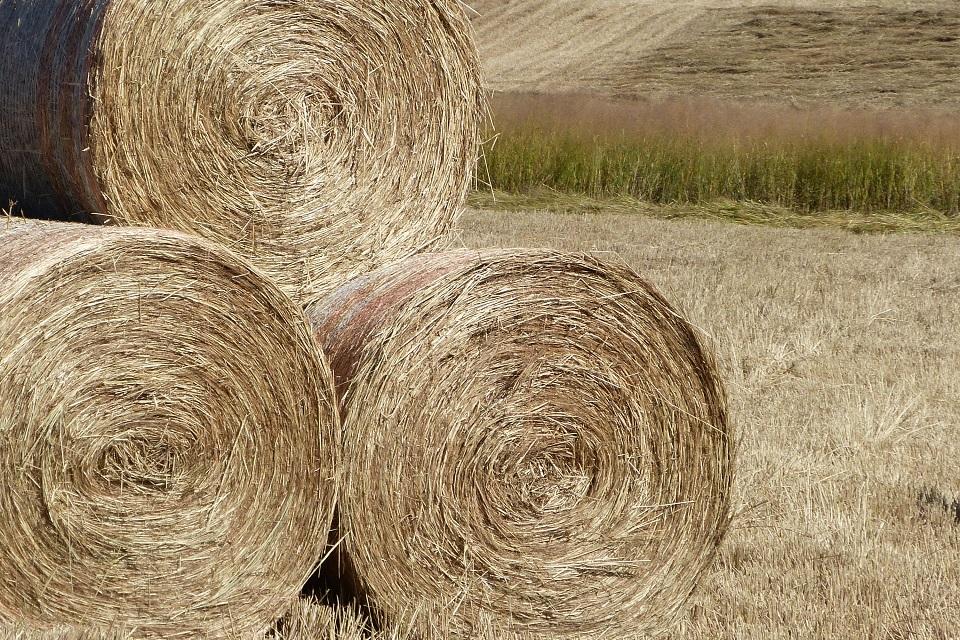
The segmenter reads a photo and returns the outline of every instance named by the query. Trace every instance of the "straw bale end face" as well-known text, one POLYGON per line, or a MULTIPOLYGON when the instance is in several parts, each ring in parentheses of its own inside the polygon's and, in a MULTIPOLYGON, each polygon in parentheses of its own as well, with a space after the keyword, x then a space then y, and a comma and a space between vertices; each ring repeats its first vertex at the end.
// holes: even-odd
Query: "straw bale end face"
POLYGON ((142 0, 19 0, 0 3, 0 76, 8 80, 3 92, 11 140, 0 146, 0 201, 16 200, 29 216, 50 212, 58 216, 182 230, 217 241, 253 261, 296 299, 328 292, 344 279, 433 245, 451 226, 471 186, 485 104, 470 23, 459 0, 288 0, 268 3, 243 0, 172 0, 161 3, 142 0))
POLYGON ((171 232, 72 225, 0 222, 0 511, 0 622, 42 625, 67 624, 135 630, 136 637, 229 637, 266 630, 296 595, 322 553, 323 533, 330 527, 335 489, 338 426, 330 372, 320 357, 300 310, 254 269, 219 247, 171 232))
POLYGON ((653 289, 629 269, 589 257, 531 250, 453 252, 418 257, 377 271, 309 309, 308 315, 330 356, 342 395, 345 442, 344 479, 339 506, 345 564, 361 596, 394 621, 418 613, 420 630, 443 625, 455 637, 472 637, 484 630, 547 637, 602 638, 661 632, 670 627, 713 557, 727 527, 734 454, 724 395, 713 360, 690 325, 653 289))

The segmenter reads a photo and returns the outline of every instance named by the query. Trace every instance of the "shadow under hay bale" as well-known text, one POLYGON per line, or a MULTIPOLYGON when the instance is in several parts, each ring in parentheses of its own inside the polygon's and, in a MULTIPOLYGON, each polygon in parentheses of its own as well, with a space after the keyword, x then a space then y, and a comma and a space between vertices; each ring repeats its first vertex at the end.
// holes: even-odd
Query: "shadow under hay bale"
POLYGON ((458 0, 312 0, 252 3, 246 0, 175 0, 159 4, 142 0, 22 0, 0 3, 0 100, 5 116, 4 140, 0 144, 0 204, 13 199, 26 214, 188 231, 219 242, 253 261, 294 297, 328 291, 345 279, 428 247, 450 228, 471 185, 485 105, 470 24, 458 0))
POLYGON ((8 220, 0 221, 0 562, 0 622, 49 627, 65 624, 96 628, 127 628, 138 638, 230 638, 267 630, 295 598, 321 553, 334 508, 338 426, 331 373, 319 355, 302 311, 262 275, 221 247, 173 232, 8 220))
POLYGON ((338 550, 342 583, 394 624, 400 621, 424 636, 442 624, 454 638, 480 634, 591 638, 632 636, 664 630, 671 625, 711 561, 727 527, 734 453, 724 394, 712 359, 690 326, 650 286, 629 269, 589 257, 534 250, 464 251, 422 256, 389 266, 344 286, 330 298, 311 305, 307 311, 334 369, 344 422, 344 474, 338 506, 343 538, 338 550))

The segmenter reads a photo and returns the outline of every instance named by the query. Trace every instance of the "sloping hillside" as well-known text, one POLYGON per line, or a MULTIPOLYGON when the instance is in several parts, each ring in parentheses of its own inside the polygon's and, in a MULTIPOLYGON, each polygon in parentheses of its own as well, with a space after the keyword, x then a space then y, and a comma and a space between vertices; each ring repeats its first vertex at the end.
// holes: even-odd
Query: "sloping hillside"
POLYGON ((602 78, 602 70, 622 61, 635 59, 668 42, 689 23, 703 14, 703 2, 665 2, 658 0, 476 0, 472 5, 479 15, 474 21, 489 83, 493 89, 547 92, 589 89, 602 78))
POLYGON ((473 0, 471 6, 490 89, 544 93, 583 92, 638 97, 683 94, 890 106, 909 104, 960 104, 960 85, 954 72, 960 63, 960 6, 953 0, 670 0, 473 0))

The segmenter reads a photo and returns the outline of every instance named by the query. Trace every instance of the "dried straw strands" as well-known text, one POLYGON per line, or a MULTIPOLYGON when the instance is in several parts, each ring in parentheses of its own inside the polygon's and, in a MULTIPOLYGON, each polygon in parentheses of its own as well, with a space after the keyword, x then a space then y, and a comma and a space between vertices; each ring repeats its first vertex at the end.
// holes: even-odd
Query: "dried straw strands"
POLYGON ((344 475, 339 504, 344 573, 363 597, 392 620, 417 614, 421 631, 446 626, 454 637, 521 632, 544 637, 630 637, 663 629, 673 620, 712 558, 727 526, 733 446, 723 395, 713 362, 692 329, 658 294, 628 269, 586 257, 531 250, 440 253, 411 259, 348 285, 307 312, 329 354, 342 399, 344 427, 344 475))
POLYGON ((349 277, 429 246, 451 225, 471 184, 484 103, 471 28, 459 0, 304 0, 277 2, 238 0, 19 0, 0 2, 0 104, 5 116, 0 148, 0 206, 15 199, 27 215, 64 217, 184 230, 220 242, 253 261, 297 299, 325 292, 349 277))
POLYGON ((136 637, 232 637, 269 627, 298 592, 320 556, 334 506, 337 420, 334 409, 332 379, 314 344, 302 313, 274 286, 224 249, 173 232, 5 221, 0 224, 0 519, 0 623, 136 629, 136 637))
POLYGON ((10 627, 0 628, 0 640, 131 640, 135 637, 132 633, 110 630, 97 630, 78 628, 62 627, 47 629, 39 629, 16 627, 10 627))

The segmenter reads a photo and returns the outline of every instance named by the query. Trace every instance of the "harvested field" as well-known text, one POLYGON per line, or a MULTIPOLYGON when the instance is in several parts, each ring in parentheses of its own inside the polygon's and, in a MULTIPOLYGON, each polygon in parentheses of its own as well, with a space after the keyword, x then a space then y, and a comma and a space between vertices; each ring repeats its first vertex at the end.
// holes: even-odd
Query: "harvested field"
POLYGON ((960 238, 926 234, 857 235, 839 231, 770 229, 722 223, 661 221, 635 215, 476 212, 466 219, 460 242, 472 248, 542 244, 556 249, 614 251, 655 284, 719 345, 724 378, 729 384, 732 414, 741 440, 734 523, 716 566, 682 631, 671 638, 748 640, 774 638, 918 638, 945 640, 956 637, 955 607, 960 600, 960 523, 957 518, 960 405, 960 238))
POLYGON ((678 94, 755 100, 788 101, 798 106, 827 103, 861 108, 918 105, 960 106, 960 84, 955 75, 960 63, 960 10, 953 6, 941 9, 883 8, 879 7, 820 9, 766 7, 755 9, 715 9, 685 27, 683 40, 674 40, 648 54, 622 61, 602 70, 595 78, 597 88, 617 95, 646 98, 678 94))
POLYGON ((960 88, 953 72, 960 60, 957 29, 960 12, 951 1, 926 0, 904 3, 892 0, 680 0, 668 3, 657 0, 548 0, 541 2, 478 0, 472 4, 479 14, 474 19, 489 87, 496 90, 547 93, 603 93, 645 99, 681 95, 691 95, 794 103, 833 102, 855 107, 924 104, 956 106, 960 101, 960 88))

